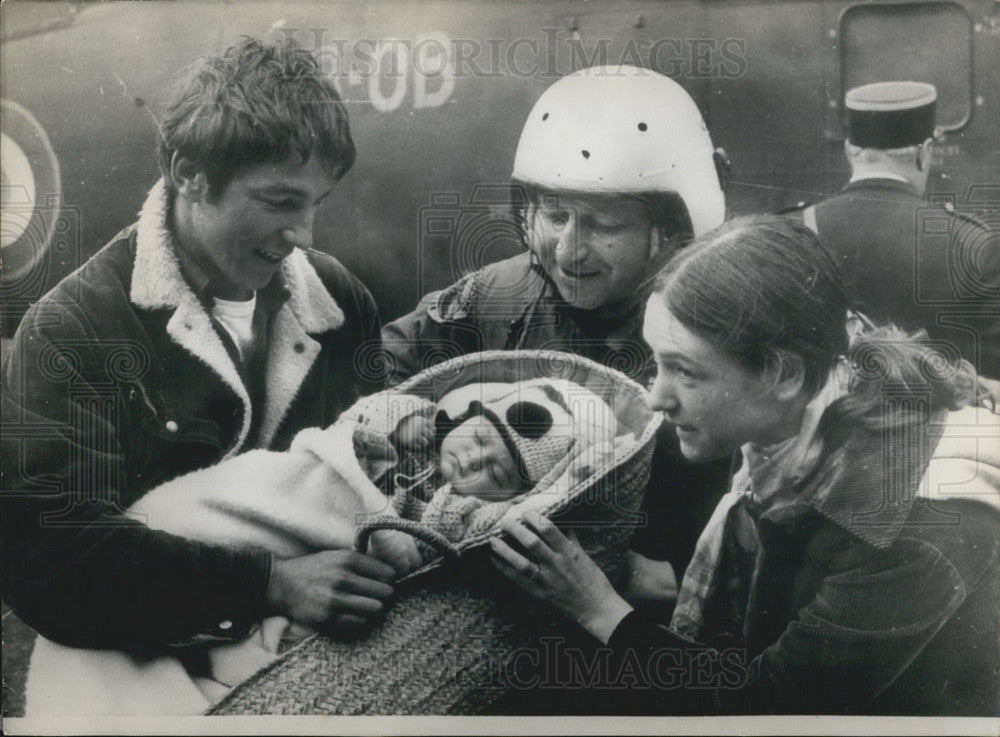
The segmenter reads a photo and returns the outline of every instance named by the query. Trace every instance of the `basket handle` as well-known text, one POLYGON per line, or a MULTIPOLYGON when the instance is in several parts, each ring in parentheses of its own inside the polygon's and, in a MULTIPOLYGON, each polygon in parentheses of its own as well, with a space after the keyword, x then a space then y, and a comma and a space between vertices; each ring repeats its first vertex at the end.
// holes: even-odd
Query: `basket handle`
POLYGON ((419 539, 434 548, 445 556, 456 560, 460 558, 461 552, 449 539, 439 532, 412 520, 392 516, 384 515, 375 518, 363 524, 356 533, 355 542, 355 549, 363 553, 367 550, 369 539, 374 532, 387 529, 401 531, 419 539))

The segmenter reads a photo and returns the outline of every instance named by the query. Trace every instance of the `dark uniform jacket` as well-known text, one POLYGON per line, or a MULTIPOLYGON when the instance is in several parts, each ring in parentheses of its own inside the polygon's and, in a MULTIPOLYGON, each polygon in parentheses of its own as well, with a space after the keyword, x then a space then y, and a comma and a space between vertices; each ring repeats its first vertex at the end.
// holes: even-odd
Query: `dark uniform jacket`
POLYGON ((1000 378, 1000 235, 989 232, 981 222, 938 205, 928 204, 908 182, 880 178, 858 180, 847 185, 839 194, 801 212, 807 224, 814 228, 839 259, 849 292, 858 309, 877 322, 892 322, 908 330, 925 328, 937 347, 948 355, 968 359, 985 377, 1000 378))
MULTIPOLYGON (((656 373, 651 353, 641 336, 644 304, 638 295, 617 309, 586 311, 567 306, 539 264, 527 253, 484 267, 443 290, 426 295, 414 311, 385 326, 382 341, 389 358, 390 383, 397 383, 442 360, 482 350, 548 349, 570 352, 618 369, 646 387, 656 373)), ((646 517, 632 546, 649 558, 670 561, 679 579, 690 560, 698 537, 727 484, 730 458, 707 464, 691 464, 682 457, 673 427, 665 424, 658 435, 650 487, 645 504, 646 517)))
POLYGON ((3 596, 25 622, 50 639, 73 646, 136 649, 185 640, 197 635, 233 636, 264 614, 270 554, 204 545, 151 529, 122 512, 145 492, 170 478, 216 463, 252 446, 285 450, 297 430, 329 424, 362 394, 381 388, 380 375, 358 376, 354 363, 367 348, 377 353, 381 325, 370 293, 334 258, 294 251, 267 289, 281 301, 270 319, 262 405, 251 408, 250 393, 221 332, 182 274, 166 224, 169 199, 160 183, 150 194, 136 225, 128 228, 27 312, 3 364, 3 596))

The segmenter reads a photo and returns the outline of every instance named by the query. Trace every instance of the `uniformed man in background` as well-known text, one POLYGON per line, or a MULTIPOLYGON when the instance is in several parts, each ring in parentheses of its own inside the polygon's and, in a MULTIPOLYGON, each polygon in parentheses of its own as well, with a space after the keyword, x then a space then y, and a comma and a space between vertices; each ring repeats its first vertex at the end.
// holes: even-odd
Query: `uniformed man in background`
POLYGON ((851 299, 862 313, 877 322, 892 322, 908 330, 923 328, 946 355, 970 361, 983 376, 1000 377, 1000 235, 968 216, 956 213, 953 206, 931 204, 925 196, 935 132, 937 92, 932 84, 908 81, 872 83, 849 90, 845 98, 848 128, 845 152, 851 167, 851 180, 839 194, 801 211, 799 215, 839 257, 851 299))

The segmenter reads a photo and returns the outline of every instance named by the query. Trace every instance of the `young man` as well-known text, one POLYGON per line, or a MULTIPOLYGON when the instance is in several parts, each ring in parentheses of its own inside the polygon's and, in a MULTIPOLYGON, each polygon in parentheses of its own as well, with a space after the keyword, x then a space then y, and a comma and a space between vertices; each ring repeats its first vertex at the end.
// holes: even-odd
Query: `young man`
POLYGON ((361 624, 379 612, 391 593, 391 568, 365 556, 340 550, 279 562, 265 552, 203 545, 150 529, 121 512, 146 491, 167 480, 252 448, 286 449, 298 429, 328 424, 360 396, 381 388, 380 380, 359 378, 351 364, 360 345, 379 338, 380 322, 369 292, 339 262, 310 248, 316 210, 353 162, 355 152, 344 105, 314 58, 294 45, 244 40, 224 53, 199 61, 178 89, 163 118, 159 154, 162 178, 151 190, 137 221, 28 311, 16 335, 3 374, 3 595, 20 618, 47 638, 70 646, 154 652, 169 644, 244 637, 247 625, 272 612, 318 626, 361 624))
MULTIPOLYGON (((645 284, 679 247, 722 223, 725 209, 723 191, 725 154, 714 149, 696 104, 676 82, 653 71, 626 66, 583 69, 557 81, 538 99, 522 131, 513 167, 514 187, 528 194, 523 213, 527 253, 477 270, 445 290, 426 295, 413 312, 385 326, 382 339, 394 367, 391 384, 416 373, 435 357, 485 350, 548 349, 572 352, 624 371, 646 385, 656 370, 641 334, 645 284)), ((706 464, 689 464, 680 455, 674 430, 665 427, 658 442, 646 510, 650 519, 635 540, 627 594, 633 601, 652 604, 666 616, 695 543, 728 479, 729 458, 706 464)))

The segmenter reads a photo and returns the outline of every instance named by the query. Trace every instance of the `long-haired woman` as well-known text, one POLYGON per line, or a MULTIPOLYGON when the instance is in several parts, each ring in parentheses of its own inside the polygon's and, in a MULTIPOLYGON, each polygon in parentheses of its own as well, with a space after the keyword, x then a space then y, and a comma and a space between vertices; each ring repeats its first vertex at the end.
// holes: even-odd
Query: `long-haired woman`
POLYGON ((560 608, 611 651, 592 663, 618 701, 594 700, 596 710, 620 709, 632 713, 780 713, 997 715, 1000 702, 1000 422, 983 384, 965 361, 951 358, 921 336, 847 319, 848 306, 837 264, 810 230, 777 216, 732 221, 681 252, 661 272, 645 312, 644 337, 656 355, 658 372, 648 402, 674 425, 686 457, 707 460, 740 450, 743 462, 703 533, 668 627, 632 609, 576 544, 549 522, 533 514, 505 526, 515 544, 494 540, 495 564, 522 588, 560 608))

